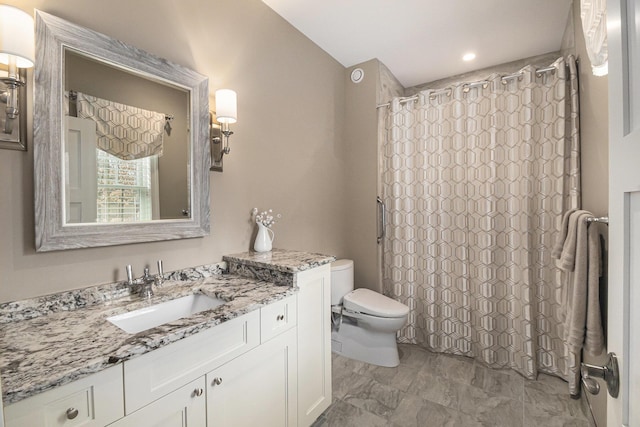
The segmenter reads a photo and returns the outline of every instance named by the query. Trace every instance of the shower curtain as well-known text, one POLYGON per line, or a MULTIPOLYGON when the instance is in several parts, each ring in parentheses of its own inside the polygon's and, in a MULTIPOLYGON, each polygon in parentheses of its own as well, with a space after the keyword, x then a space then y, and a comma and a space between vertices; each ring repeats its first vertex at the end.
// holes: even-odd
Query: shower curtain
POLYGON ((560 227, 561 216, 565 210, 579 207, 578 89, 575 59, 559 59, 553 64, 554 72, 537 74, 533 66, 524 67, 515 79, 492 74, 484 86, 459 83, 442 90, 420 92, 415 100, 393 98, 387 112, 383 112, 386 138, 382 141, 381 174, 382 193, 388 212, 387 233, 383 245, 383 291, 411 308, 408 323, 399 333, 400 342, 414 343, 434 351, 473 357, 491 367, 514 369, 528 378, 535 378, 538 370, 557 375, 569 381, 571 394, 577 394, 578 355, 569 352, 563 340, 562 272, 556 267, 551 251, 560 227))

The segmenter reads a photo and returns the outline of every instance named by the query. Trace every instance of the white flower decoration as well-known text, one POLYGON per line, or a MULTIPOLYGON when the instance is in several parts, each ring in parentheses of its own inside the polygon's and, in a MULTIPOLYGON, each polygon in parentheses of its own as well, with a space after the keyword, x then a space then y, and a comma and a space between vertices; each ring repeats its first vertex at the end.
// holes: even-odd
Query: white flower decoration
POLYGON ((259 212, 258 208, 252 208, 252 214, 255 218, 256 223, 260 223, 266 227, 270 228, 276 223, 276 219, 281 219, 283 215, 279 214, 273 215, 273 210, 271 209, 257 213, 259 212))

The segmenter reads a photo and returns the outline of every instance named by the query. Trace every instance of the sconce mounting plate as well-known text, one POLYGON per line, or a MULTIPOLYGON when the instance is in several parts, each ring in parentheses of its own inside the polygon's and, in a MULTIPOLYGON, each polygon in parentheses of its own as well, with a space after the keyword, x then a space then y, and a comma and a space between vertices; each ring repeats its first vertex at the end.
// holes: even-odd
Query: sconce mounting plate
POLYGON ((215 113, 211 112, 210 115, 210 138, 211 164, 210 171, 223 172, 223 159, 224 145, 222 141, 222 134, 221 127, 215 120, 215 113))
MULTIPOLYGON (((27 151, 27 89, 25 84, 27 77, 27 71, 24 69, 18 69, 18 81, 4 76, 0 77, 0 149, 7 149, 27 151), (6 103, 8 99, 8 90, 12 84, 15 84, 18 95, 18 117, 14 119, 8 118, 6 112, 6 103)), ((8 73, 5 65, 0 65, 0 75, 8 73)))

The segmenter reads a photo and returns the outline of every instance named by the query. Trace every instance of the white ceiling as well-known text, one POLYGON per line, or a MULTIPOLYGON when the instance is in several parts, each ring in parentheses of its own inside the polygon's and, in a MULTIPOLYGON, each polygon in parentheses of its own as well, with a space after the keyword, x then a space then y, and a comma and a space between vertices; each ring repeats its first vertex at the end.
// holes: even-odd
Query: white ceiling
POLYGON ((559 50, 573 0, 262 0, 266 4, 343 65, 349 67, 374 58, 385 64, 404 86, 408 87, 495 65, 559 50), (470 51, 475 52, 478 58, 470 62, 461 61, 463 54, 470 51))

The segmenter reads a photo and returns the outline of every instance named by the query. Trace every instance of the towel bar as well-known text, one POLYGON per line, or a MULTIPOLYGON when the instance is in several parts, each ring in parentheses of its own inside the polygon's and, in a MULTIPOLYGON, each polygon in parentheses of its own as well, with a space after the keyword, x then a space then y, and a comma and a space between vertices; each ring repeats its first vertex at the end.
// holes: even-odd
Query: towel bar
POLYGON ((609 222, 609 218, 605 216, 606 217, 590 217, 586 218, 586 222, 589 223, 594 223, 592 222, 608 224, 609 222))

